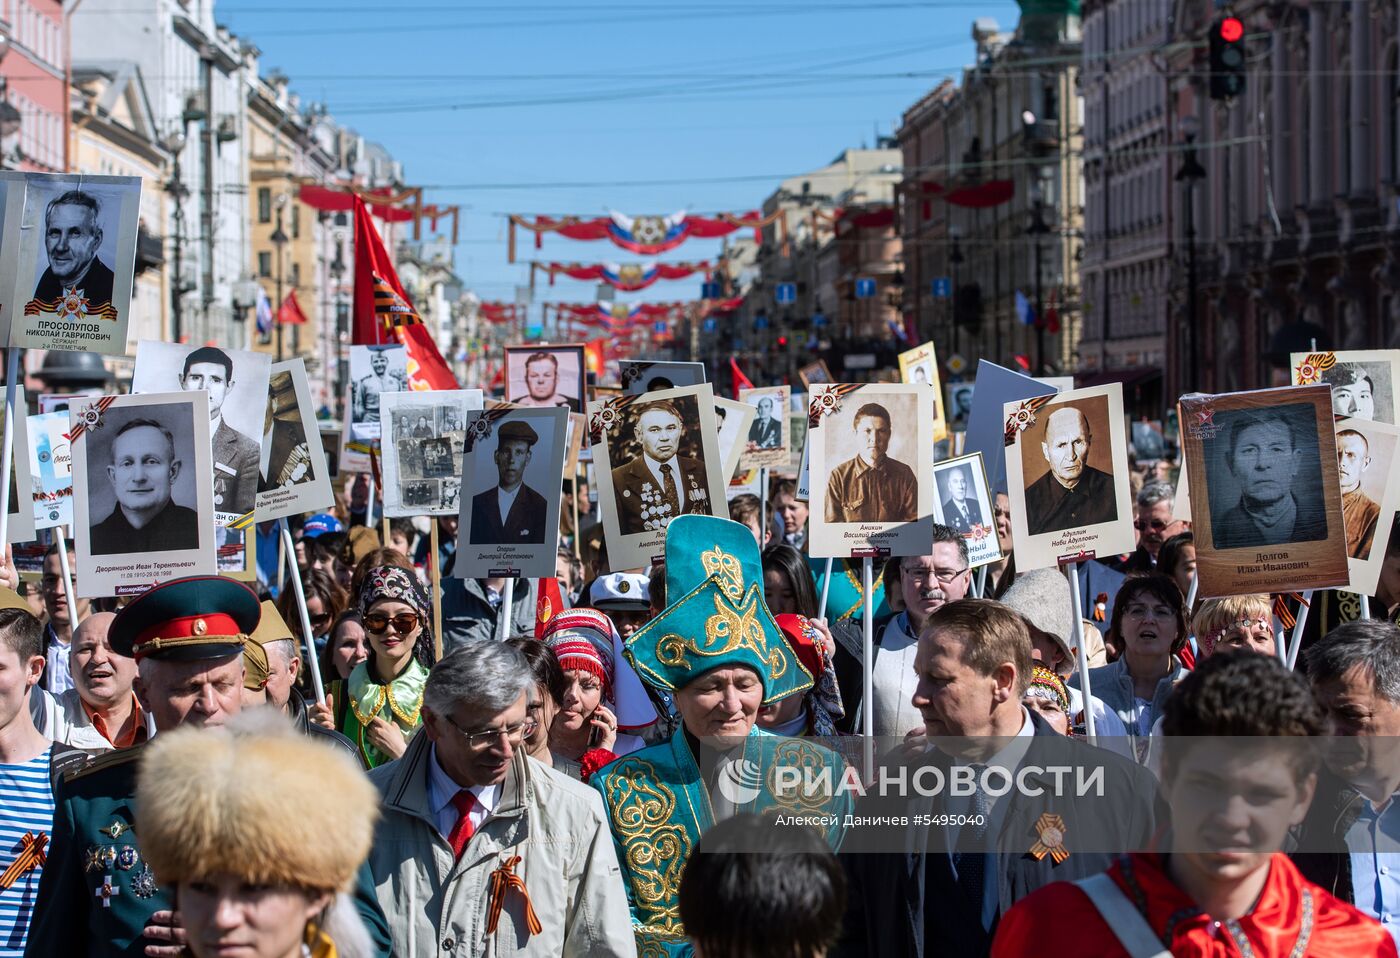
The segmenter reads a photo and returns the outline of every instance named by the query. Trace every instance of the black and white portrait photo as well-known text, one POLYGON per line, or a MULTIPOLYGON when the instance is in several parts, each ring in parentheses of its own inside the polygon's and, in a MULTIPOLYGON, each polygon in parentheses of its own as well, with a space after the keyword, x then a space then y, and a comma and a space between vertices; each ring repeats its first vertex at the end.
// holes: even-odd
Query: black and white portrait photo
POLYGON ((175 570, 182 574, 214 573, 215 559, 210 432, 207 395, 201 392, 116 396, 70 410, 75 488, 75 533, 79 581, 91 596, 119 594, 120 586, 157 582, 175 570))
POLYGON ((712 400, 718 435, 718 446, 723 464, 723 474, 726 480, 732 480, 747 446, 747 437, 756 415, 755 408, 745 402, 714 396, 712 400))
MULTIPOLYGON (((24 229, 12 231, 15 237, 34 237, 34 242, 16 244, 18 295, 2 301, 17 304, 14 337, 16 345, 125 354, 141 183, 140 177, 87 176, 26 174, 22 187, 24 229)), ((13 180, 6 192, 6 223, 11 222, 13 180)))
POLYGON ((620 385, 624 394, 637 395, 675 388, 699 385, 706 382, 704 363, 692 362, 637 360, 619 360, 620 385))
POLYGON ((936 463, 932 469, 936 486, 935 515, 937 521, 959 532, 967 544, 971 566, 975 567, 1000 560, 1002 556, 993 521, 993 508, 980 452, 936 463))
POLYGON ((567 435, 567 410, 562 407, 551 409, 525 409, 507 406, 472 416, 468 424, 463 474, 468 496, 462 497, 456 575, 485 576, 493 569, 508 569, 530 577, 549 562, 556 551, 562 492, 560 479, 567 435))
POLYGON ((623 396, 590 403, 589 424, 599 484, 600 503, 612 503, 601 510, 611 563, 619 569, 645 565, 651 556, 660 553, 668 524, 682 514, 725 515, 725 487, 712 394, 709 385, 699 385, 637 396, 623 396))
POLYGON ((131 387, 135 393, 156 393, 177 390, 207 392, 209 400, 213 457, 213 489, 216 517, 224 523, 253 511, 258 490, 262 417, 258 415, 269 392, 271 358, 266 354, 249 351, 227 350, 212 346, 192 347, 183 344, 141 340, 131 387))
POLYGON ((1350 350, 1315 354, 1292 354, 1291 361, 1293 383, 1306 385, 1321 383, 1331 387, 1332 407, 1335 416, 1400 425, 1400 399, 1395 391, 1400 382, 1400 350, 1350 350))
POLYGON ((381 409, 384 395, 408 390, 407 356, 403 345, 394 344, 385 346, 355 345, 350 346, 350 394, 348 406, 350 411, 350 439, 371 442, 381 438, 381 409))
POLYGON ((260 521, 328 509, 333 499, 329 472, 311 398, 303 360, 298 358, 273 365, 261 434, 259 457, 259 480, 256 514, 260 521))
POLYGON ((780 386, 740 390, 740 399, 754 408, 755 416, 749 429, 744 453, 740 464, 746 467, 783 465, 787 463, 789 443, 788 410, 790 399, 790 386, 780 386))
POLYGON ((482 408, 482 391, 473 389, 394 393, 383 396, 384 435, 381 445, 384 489, 383 496, 385 514, 390 516, 453 515, 458 511, 455 499, 450 508, 445 496, 444 480, 461 476, 466 445, 466 425, 470 414, 482 408))
POLYGON ((506 398, 513 404, 530 408, 564 407, 575 413, 582 412, 585 378, 583 345, 506 346, 506 398))
POLYGON ((1182 446, 1187 470, 1200 594, 1207 597, 1257 592, 1283 592, 1343 585, 1349 581, 1348 530, 1343 510, 1345 483, 1358 536, 1369 521, 1367 503, 1381 487, 1369 474, 1371 449, 1368 420, 1334 420, 1330 387, 1319 383, 1217 395, 1193 394, 1181 397, 1182 446))
POLYGON ((1118 514, 1112 471, 1112 452, 1108 437, 1108 400, 1104 397, 1092 397, 1080 401, 1049 406, 1029 430, 1021 448, 1023 476, 1029 484, 1025 490, 1025 515, 1028 533, 1033 536, 1116 521, 1118 514))
POLYGON ((887 549, 894 555, 926 553, 934 519, 934 484, 928 466, 915 467, 932 461, 932 431, 895 426, 929 420, 933 398, 925 386, 879 383, 865 385, 831 384, 813 386, 809 402, 814 424, 808 433, 810 506, 808 546, 812 556, 849 558, 854 550, 887 549))
POLYGON ((950 425, 956 425, 965 429, 966 425, 971 414, 975 384, 971 382, 958 382, 948 385, 949 402, 948 407, 948 421, 950 425))
MULTIPOLYGON (((29 422, 23 411, 27 408, 24 387, 17 382, 15 392, 15 408, 17 412, 13 429, 14 450, 9 474, 5 478, 9 491, 5 538, 10 543, 30 542, 36 536, 36 519, 34 497, 30 492, 34 487, 30 457, 27 451, 30 447, 29 422)), ((10 431, 12 427, 6 420, 7 412, 4 404, 0 402, 0 429, 10 431)), ((1 550, 5 543, 0 543, 1 550)))

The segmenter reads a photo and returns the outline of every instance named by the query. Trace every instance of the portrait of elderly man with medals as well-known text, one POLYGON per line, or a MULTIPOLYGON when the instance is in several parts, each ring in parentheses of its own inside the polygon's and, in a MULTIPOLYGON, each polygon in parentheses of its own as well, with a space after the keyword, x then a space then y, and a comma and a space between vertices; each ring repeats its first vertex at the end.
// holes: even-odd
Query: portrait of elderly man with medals
MULTIPOLYGON (((755 725, 759 709, 810 689, 814 679, 798 659, 766 607, 759 553, 752 532, 741 524, 715 517, 684 515, 669 523, 666 539, 666 597, 675 599, 657 617, 624 641, 626 654, 644 683, 673 699, 683 722, 669 740, 638 750, 598 770, 589 781, 603 797, 627 888, 639 954, 684 956, 692 953, 679 917, 678 895, 682 870, 702 834, 717 822, 741 813, 775 811, 807 815, 831 815, 838 824, 853 805, 849 795, 839 790, 833 798, 820 788, 785 787, 778 766, 829 773, 832 784, 841 780, 845 767, 841 756, 811 741, 775 735, 755 725)), ((832 825, 824 835, 833 849, 840 843, 840 830, 832 825)))

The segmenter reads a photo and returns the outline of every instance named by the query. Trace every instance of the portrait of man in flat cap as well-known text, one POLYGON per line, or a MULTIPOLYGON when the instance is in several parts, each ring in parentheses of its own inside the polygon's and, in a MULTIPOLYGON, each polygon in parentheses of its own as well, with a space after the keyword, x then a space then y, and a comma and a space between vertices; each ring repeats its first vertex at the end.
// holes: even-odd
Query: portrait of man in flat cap
POLYGON ((493 456, 497 474, 496 485, 473 496, 472 505, 470 540, 476 544, 519 543, 538 544, 544 542, 549 507, 546 498, 524 483, 525 472, 539 437, 535 429, 527 422, 511 419, 497 429, 497 445, 493 456))

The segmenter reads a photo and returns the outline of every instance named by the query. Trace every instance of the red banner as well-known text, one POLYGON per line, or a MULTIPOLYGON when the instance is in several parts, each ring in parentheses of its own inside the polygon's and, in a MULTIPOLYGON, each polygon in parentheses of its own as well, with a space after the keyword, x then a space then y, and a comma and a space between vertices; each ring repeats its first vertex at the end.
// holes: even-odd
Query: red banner
POLYGON ((575 280, 600 282, 622 291, 630 292, 644 289, 661 280, 679 280, 710 272, 711 264, 707 261, 700 262, 617 264, 608 263, 590 264, 549 262, 531 262, 532 279, 535 271, 544 271, 547 275, 552 286, 557 275, 564 275, 575 280))
POLYGON ((754 228, 756 241, 761 243, 761 229, 777 223, 783 243, 787 240, 786 217, 781 209, 765 216, 756 210, 743 213, 718 213, 708 217, 679 213, 667 216, 649 215, 632 217, 614 211, 610 216, 593 218, 509 215, 508 259, 515 262, 515 231, 518 226, 534 233, 536 249, 541 248, 543 233, 555 233, 576 241, 609 240, 621 248, 643 255, 654 255, 677 248, 690 238, 705 239, 721 238, 745 228, 754 228))

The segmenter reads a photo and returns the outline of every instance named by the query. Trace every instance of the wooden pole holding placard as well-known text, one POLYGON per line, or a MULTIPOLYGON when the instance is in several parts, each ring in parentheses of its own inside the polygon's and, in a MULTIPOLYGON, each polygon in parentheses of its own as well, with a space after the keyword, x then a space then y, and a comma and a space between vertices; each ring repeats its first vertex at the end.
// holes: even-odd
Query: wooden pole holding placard
POLYGON ((64 526, 55 526, 55 538, 64 585, 66 603, 68 611, 70 627, 70 635, 75 634, 79 624, 79 620, 76 604, 73 578, 68 560, 68 549, 64 534, 64 526))
POLYGON ((826 615, 830 585, 833 572, 833 559, 828 557, 825 561, 825 568, 818 612, 818 618, 825 619, 826 615))
POLYGON ((436 517, 432 517, 430 523, 430 573, 431 579, 435 661, 441 660, 443 656, 442 638, 443 630, 441 606, 441 579, 438 523, 436 517))
POLYGON ((0 443, 0 549, 8 542, 9 513, 11 508, 10 496, 11 484, 9 480, 13 465, 14 445, 14 429, 12 425, 16 420, 16 399, 19 371, 19 349, 12 347, 7 349, 5 390, 5 426, 3 439, 0 443))
POLYGON ((1086 733, 1088 739, 1091 744, 1097 744, 1095 720, 1093 713, 1088 661, 1081 610, 1082 600, 1078 571, 1079 562, 1070 562, 1065 565, 1071 592, 1071 632, 1076 649, 1077 665, 1079 673, 1086 733))
MULTIPOLYGON (((293 568, 288 570, 295 595, 300 620, 303 643, 307 657, 307 670, 311 677, 316 703, 324 706, 326 699, 313 639, 302 582, 297 570, 293 568)), ((295 553, 286 517, 278 520, 281 538, 284 544, 285 554, 295 563, 295 553)))

